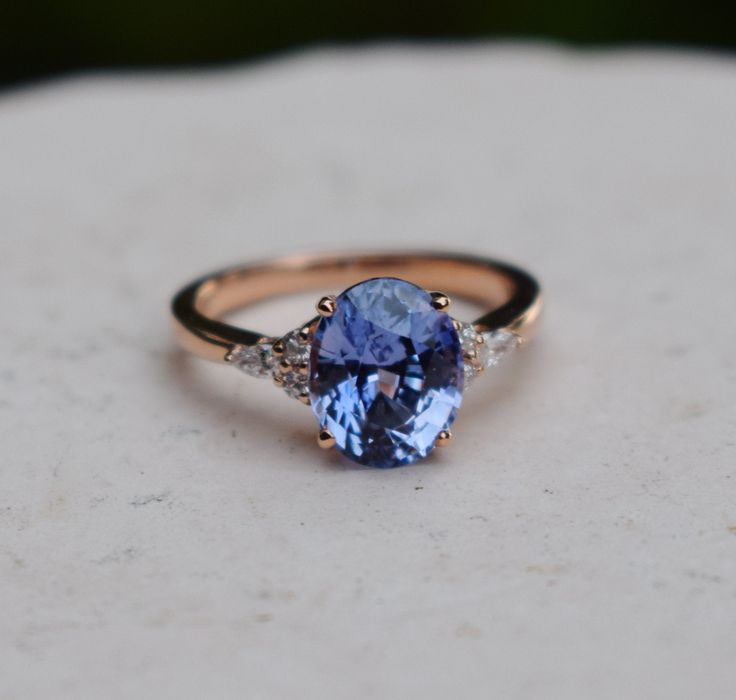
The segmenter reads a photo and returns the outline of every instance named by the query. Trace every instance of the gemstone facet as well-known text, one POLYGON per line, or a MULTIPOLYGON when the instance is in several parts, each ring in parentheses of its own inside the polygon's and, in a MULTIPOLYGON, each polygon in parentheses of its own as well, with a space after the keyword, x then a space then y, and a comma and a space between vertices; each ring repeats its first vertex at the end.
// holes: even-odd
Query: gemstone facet
POLYGON ((356 284, 337 297, 335 314, 320 319, 313 338, 310 359, 310 402, 321 428, 334 436, 337 449, 359 463, 379 467, 391 467, 413 463, 431 452, 440 433, 449 429, 460 406, 464 384, 464 361, 461 341, 449 315, 433 307, 430 293, 402 279, 378 278, 356 284))

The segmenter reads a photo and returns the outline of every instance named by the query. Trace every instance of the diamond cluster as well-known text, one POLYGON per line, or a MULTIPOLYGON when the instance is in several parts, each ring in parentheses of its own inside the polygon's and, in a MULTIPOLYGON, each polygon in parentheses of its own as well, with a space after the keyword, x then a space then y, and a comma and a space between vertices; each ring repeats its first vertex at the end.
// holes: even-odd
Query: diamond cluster
POLYGON ((308 390, 309 360, 311 345, 307 329, 295 329, 281 338, 265 338, 252 346, 238 346, 227 355, 227 361, 250 376, 259 377, 272 377, 275 383, 291 397, 308 404, 308 390))
MULTIPOLYGON (((281 338, 264 338, 254 346, 238 346, 228 354, 227 361, 248 375, 261 378, 270 377, 291 397, 308 403, 309 358, 311 350, 310 336, 306 329, 295 329, 281 338), (274 351, 274 344, 280 353, 274 351)), ((456 322, 456 327, 462 345, 466 388, 485 370, 495 366, 509 353, 521 344, 521 338, 512 332, 503 330, 478 332, 471 323, 456 322)))
POLYGON ((279 386, 291 397, 308 403, 309 387, 309 363, 311 347, 308 329, 298 329, 288 333, 272 346, 272 373, 275 383, 279 386))
POLYGON ((465 364, 465 379, 466 387, 478 376, 488 369, 495 366, 509 353, 520 345, 521 337, 511 331, 503 330, 498 330, 482 332, 477 331, 471 323, 457 323, 458 332, 462 345, 465 364))

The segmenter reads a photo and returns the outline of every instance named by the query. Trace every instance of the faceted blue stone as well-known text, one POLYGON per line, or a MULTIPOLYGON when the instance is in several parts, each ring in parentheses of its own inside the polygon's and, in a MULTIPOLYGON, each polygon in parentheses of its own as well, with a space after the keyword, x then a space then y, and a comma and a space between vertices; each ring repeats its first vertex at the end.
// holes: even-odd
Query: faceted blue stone
POLYGON ((362 464, 378 467, 391 467, 413 463, 431 451, 440 432, 449 428, 461 403, 464 380, 463 357, 460 340, 449 315, 434 308, 428 292, 408 282, 392 278, 378 278, 356 284, 337 297, 337 310, 331 317, 320 319, 313 340, 310 361, 310 401, 321 428, 329 430, 335 438, 337 448, 348 457, 362 464))

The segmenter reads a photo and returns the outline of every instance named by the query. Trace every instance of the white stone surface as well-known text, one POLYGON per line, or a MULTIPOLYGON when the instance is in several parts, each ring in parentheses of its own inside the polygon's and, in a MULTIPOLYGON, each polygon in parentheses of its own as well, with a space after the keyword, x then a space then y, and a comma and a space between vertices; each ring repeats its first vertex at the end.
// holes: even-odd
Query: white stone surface
MULTIPOLYGON (((571 53, 538 47, 480 47, 316 53, 216 73, 78 78, 0 95, 1 439, 0 482, 0 696, 3 700, 155 698, 374 698, 731 699, 736 685, 736 232, 736 63, 732 58, 670 53, 571 53), (389 471, 356 469, 316 448, 311 413, 264 382, 178 354, 169 335, 166 304, 179 284, 220 265, 292 249, 364 245, 454 246, 519 261, 538 274, 548 294, 545 322, 535 341, 474 386, 455 428, 456 443, 426 464, 389 471)), ((310 316, 309 301, 282 309, 265 332, 281 332, 310 316)))

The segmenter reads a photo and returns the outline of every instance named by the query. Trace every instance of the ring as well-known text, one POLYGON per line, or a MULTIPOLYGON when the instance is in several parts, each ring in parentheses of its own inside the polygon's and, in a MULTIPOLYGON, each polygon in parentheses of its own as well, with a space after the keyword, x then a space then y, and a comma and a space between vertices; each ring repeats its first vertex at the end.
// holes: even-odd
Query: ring
POLYGON ((343 455, 365 466, 392 467, 414 463, 451 439, 451 427, 468 384, 524 341, 540 311, 539 284, 528 273, 502 262, 466 255, 430 252, 348 253, 295 255, 237 267, 206 276, 186 286, 173 298, 172 309, 176 334, 181 347, 209 360, 227 363, 254 377, 269 377, 291 397, 310 405, 319 424, 318 443, 323 448, 336 447, 343 455), (223 322, 226 314, 267 298, 318 289, 336 291, 342 287, 345 291, 320 297, 316 305, 317 315, 281 337, 272 337, 223 322), (473 322, 458 321, 449 314, 450 294, 484 306, 486 312, 473 322))

